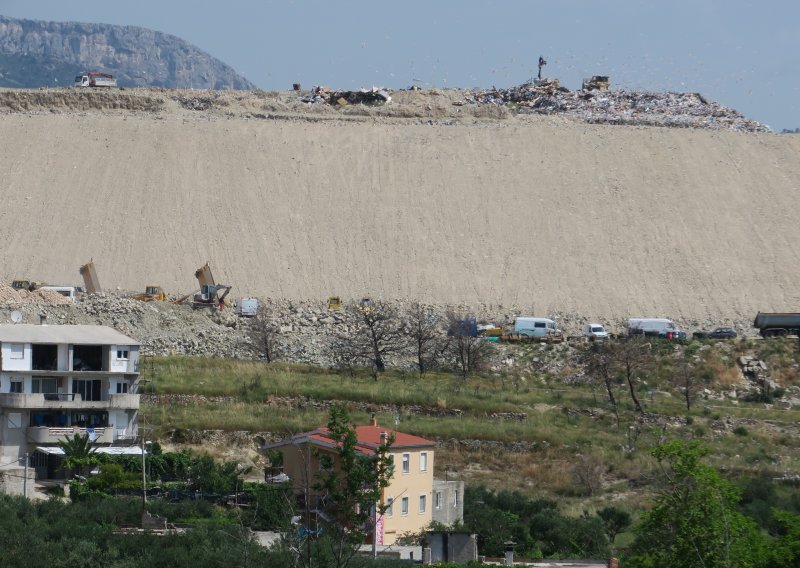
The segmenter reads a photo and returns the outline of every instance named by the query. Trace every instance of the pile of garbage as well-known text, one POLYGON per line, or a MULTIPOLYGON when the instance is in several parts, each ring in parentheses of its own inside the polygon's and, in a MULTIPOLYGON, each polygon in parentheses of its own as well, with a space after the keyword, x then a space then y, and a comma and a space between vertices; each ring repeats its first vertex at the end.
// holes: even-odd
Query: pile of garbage
POLYGON ((210 110, 213 106, 213 101, 207 97, 189 97, 175 96, 171 97, 184 108, 188 110, 203 111, 210 110))
POLYGON ((698 128, 752 132, 768 132, 769 128, 745 117, 737 111, 705 98, 698 93, 657 92, 595 89, 572 91, 560 86, 555 79, 544 79, 509 88, 467 91, 464 96, 467 104, 509 105, 520 113, 559 114, 578 117, 590 123, 603 124, 698 128))
POLYGON ((0 284, 0 304, 13 304, 28 303, 33 304, 56 305, 71 304, 72 300, 64 296, 53 290, 45 289, 37 289, 32 291, 15 289, 6 285, 0 284))
POLYGON ((382 87, 373 87, 369 89, 362 88, 357 91, 342 91, 332 90, 326 86, 314 86, 310 92, 300 97, 300 99, 303 103, 334 105, 345 106, 351 104, 359 104, 374 105, 383 104, 391 102, 391 95, 389 90, 382 87))

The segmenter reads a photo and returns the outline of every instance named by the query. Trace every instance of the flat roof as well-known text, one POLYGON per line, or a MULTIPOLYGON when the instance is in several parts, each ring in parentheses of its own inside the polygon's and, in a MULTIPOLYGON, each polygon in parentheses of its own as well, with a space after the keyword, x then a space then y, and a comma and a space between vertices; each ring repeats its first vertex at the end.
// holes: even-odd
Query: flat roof
POLYGON ((17 343, 64 344, 87 345, 120 345, 139 346, 139 342, 107 326, 93 325, 45 325, 23 324, 1 324, 0 329, 0 342, 17 343))

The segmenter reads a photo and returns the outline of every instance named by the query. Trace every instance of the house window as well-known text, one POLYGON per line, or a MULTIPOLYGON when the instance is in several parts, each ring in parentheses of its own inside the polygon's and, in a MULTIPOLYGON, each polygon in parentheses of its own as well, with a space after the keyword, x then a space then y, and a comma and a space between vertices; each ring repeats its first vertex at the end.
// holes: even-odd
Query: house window
POLYGON ((116 385, 116 393, 119 394, 127 394, 128 392, 128 383, 122 382, 118 382, 116 385))
POLYGON ((24 359, 24 344, 20 343, 11 343, 9 346, 10 352, 9 359, 24 359))
POLYGON ((420 455, 420 471, 427 471, 428 462, 427 457, 428 457, 427 452, 421 452, 420 455))
POLYGON ((409 505, 409 498, 407 497, 403 497, 401 501, 401 514, 404 516, 408 515, 409 505))
POLYGON ((392 497, 388 497, 386 504, 386 509, 385 516, 390 517, 392 517, 393 513, 393 508, 394 498, 392 497))
POLYGON ((422 514, 426 512, 426 495, 420 495, 419 498, 419 514, 422 514))
POLYGON ((333 462, 333 456, 326 454, 320 454, 319 457, 319 471, 324 472, 332 472, 334 463, 333 462))
POLYGON ((440 510, 442 507, 442 492, 440 491, 436 491, 434 495, 435 496, 435 500, 434 505, 435 505, 435 509, 440 510))
POLYGON ((410 454, 406 453, 402 455, 402 472, 405 473, 409 473, 410 469, 410 454))
POLYGON ((129 351, 126 348, 125 350, 119 349, 116 353, 116 359, 119 360, 128 360, 129 351))
POLYGON ((23 382, 21 381, 11 381, 10 386, 10 393, 22 393, 23 391, 23 382))
POLYGON ((457 487, 453 493, 453 507, 458 507, 459 503, 459 492, 457 487))

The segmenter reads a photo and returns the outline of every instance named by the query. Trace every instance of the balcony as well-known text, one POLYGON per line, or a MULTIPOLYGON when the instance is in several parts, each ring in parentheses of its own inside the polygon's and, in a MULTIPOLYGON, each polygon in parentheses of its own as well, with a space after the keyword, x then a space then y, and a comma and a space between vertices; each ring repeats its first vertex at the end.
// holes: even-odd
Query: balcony
POLYGON ((139 408, 140 394, 113 394, 104 396, 102 400, 96 401, 84 401, 80 394, 56 393, 41 394, 3 393, 0 396, 0 408, 19 409, 68 409, 73 410, 88 409, 113 409, 126 410, 139 408))
MULTIPOLYGON (((83 435, 87 435, 87 428, 55 427, 41 427, 35 426, 27 428, 27 436, 28 442, 35 444, 55 444, 60 441, 64 441, 67 436, 72 436, 77 433, 83 435)), ((98 427, 93 429, 96 436, 94 444, 111 444, 114 440, 114 427, 98 427)))

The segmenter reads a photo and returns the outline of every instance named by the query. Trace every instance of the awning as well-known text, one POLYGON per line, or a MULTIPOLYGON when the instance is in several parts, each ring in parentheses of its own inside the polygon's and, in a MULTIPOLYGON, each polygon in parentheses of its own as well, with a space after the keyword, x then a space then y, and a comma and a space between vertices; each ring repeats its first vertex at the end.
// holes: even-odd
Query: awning
MULTIPOLYGON (((126 447, 100 447, 94 448, 94 452, 99 454, 120 455, 142 455, 142 448, 135 446, 128 446, 126 447)), ((57 455, 61 456, 65 455, 63 449, 57 446, 45 446, 41 447, 37 447, 35 450, 49 455, 57 455)))

